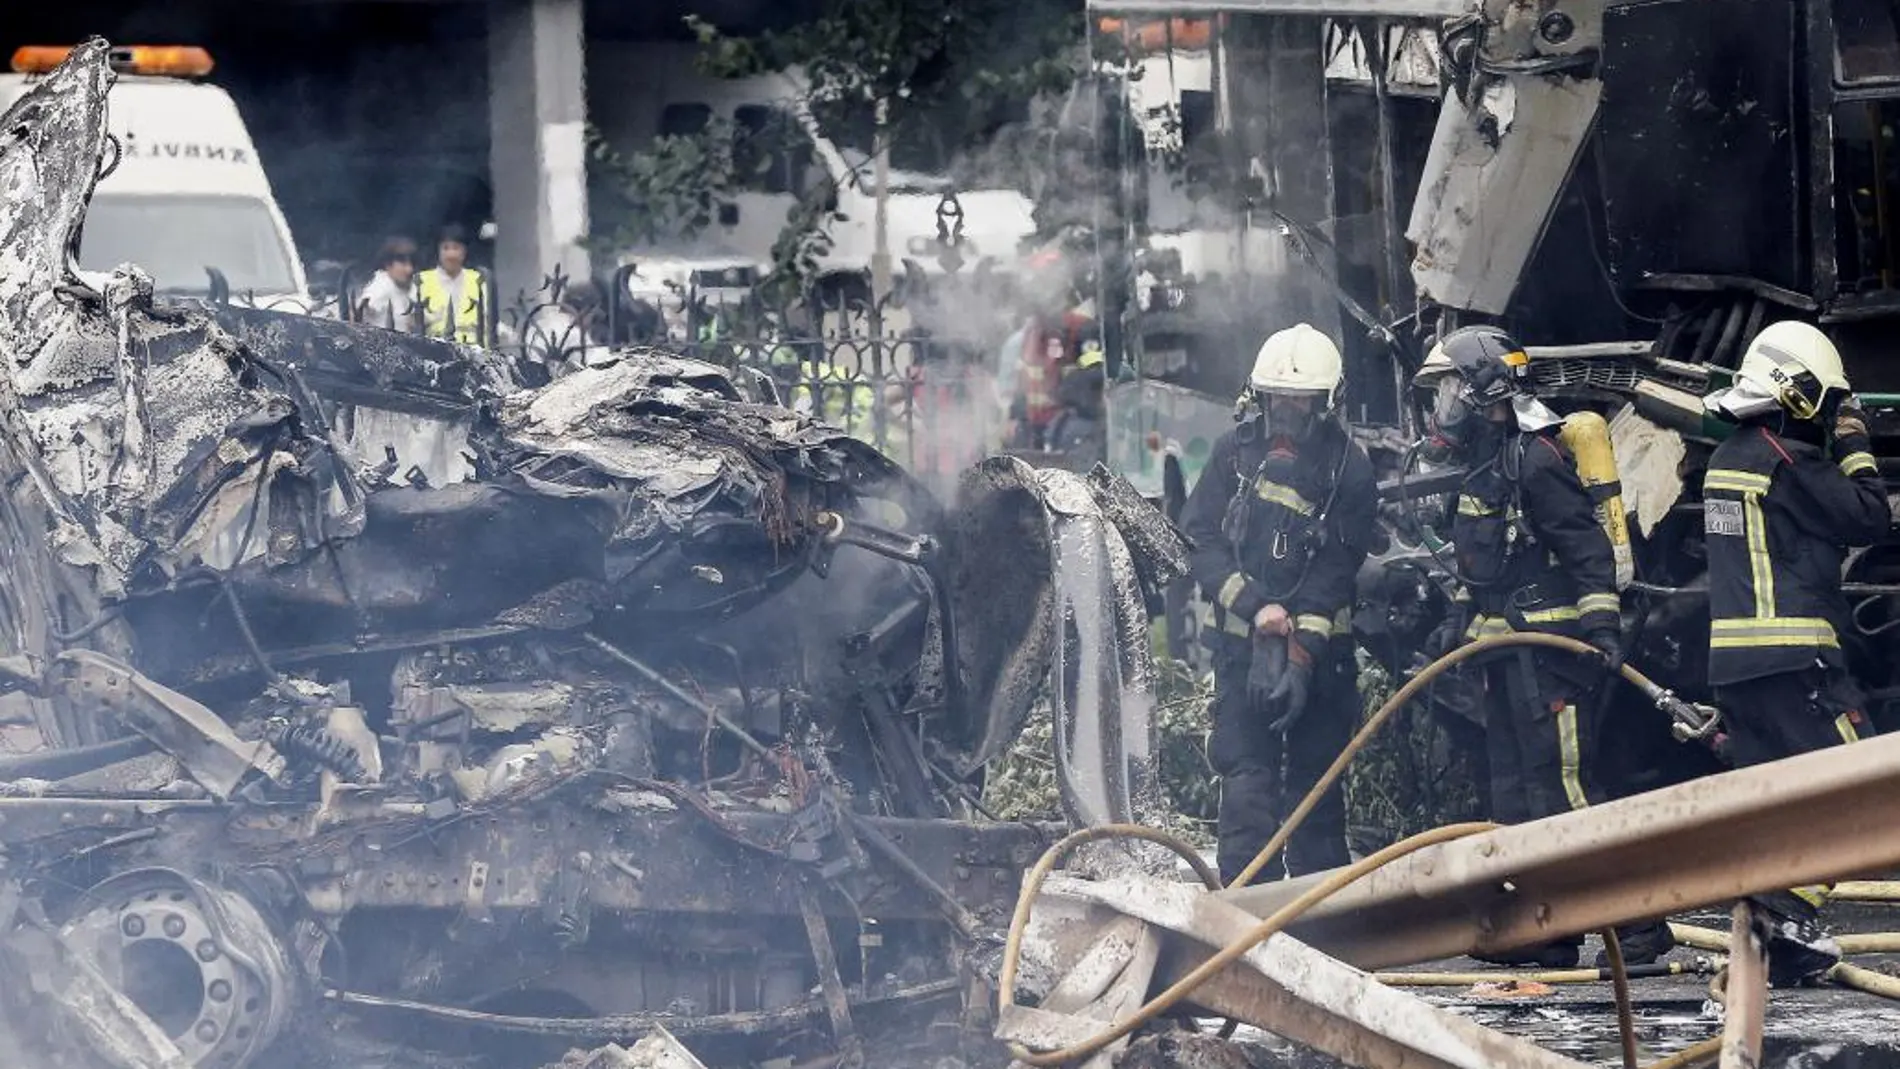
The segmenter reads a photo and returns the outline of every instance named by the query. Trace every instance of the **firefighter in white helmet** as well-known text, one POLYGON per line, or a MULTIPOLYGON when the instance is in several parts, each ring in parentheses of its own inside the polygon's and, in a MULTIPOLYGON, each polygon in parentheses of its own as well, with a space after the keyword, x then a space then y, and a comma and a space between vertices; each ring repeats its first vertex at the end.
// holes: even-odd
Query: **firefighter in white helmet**
MULTIPOLYGON (((1726 720, 1728 756, 1739 766, 1753 765, 1857 740, 1870 731, 1861 693, 1849 673, 1840 640, 1851 614, 1840 584, 1846 549, 1880 542, 1887 534, 1892 519, 1863 413, 1853 395, 1837 349, 1819 329, 1793 320, 1765 327, 1745 351, 1734 386, 1707 398, 1708 409, 1738 425, 1713 453, 1702 485, 1711 623, 1709 679, 1726 720)), ((1825 972, 1839 958, 1839 948, 1819 927, 1820 888, 1803 888, 1757 899, 1773 919, 1769 957, 1771 981, 1785 986, 1825 972)))
MULTIPOLYGON (((1351 619, 1356 574, 1375 535, 1376 487, 1372 464, 1336 414, 1343 372, 1339 349, 1325 334, 1302 323, 1273 335, 1261 346, 1236 413, 1237 427, 1217 440, 1182 513, 1182 527, 1194 544, 1191 570, 1210 607, 1201 634, 1212 655, 1216 687, 1209 758, 1221 779, 1218 861, 1223 879, 1231 881, 1245 868, 1348 741, 1360 711, 1353 670, 1351 619)), ((1295 876, 1348 864, 1343 793, 1336 786, 1295 833, 1284 854, 1285 871, 1295 876)), ((1277 876, 1279 859, 1262 876, 1277 876)))

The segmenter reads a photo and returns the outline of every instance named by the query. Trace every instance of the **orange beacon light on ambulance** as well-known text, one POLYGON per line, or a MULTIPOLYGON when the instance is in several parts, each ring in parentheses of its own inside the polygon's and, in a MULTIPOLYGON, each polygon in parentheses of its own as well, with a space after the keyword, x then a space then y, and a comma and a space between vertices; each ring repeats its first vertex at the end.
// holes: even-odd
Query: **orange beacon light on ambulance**
MULTIPOLYGON (((215 68, 212 56, 202 47, 182 45, 114 46, 109 58, 119 76, 108 97, 107 126, 122 148, 119 166, 98 183, 87 217, 78 258, 82 267, 106 272, 123 263, 134 263, 152 275, 159 292, 201 298, 210 294, 213 269, 225 278, 234 297, 252 297, 262 306, 308 310, 308 289, 303 266, 243 118, 228 92, 202 80, 215 68)), ((13 104, 37 76, 51 71, 70 54, 69 46, 37 45, 18 48, 11 57, 11 73, 0 73, 0 111, 13 104)))

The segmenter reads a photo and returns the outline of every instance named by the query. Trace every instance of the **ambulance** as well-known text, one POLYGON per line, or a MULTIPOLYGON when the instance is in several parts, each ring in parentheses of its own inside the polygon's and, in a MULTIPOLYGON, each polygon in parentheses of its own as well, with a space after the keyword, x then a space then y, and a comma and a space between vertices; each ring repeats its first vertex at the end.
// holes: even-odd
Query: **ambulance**
MULTIPOLYGON (((223 297, 260 307, 303 312, 311 310, 303 264, 237 106, 226 91, 202 81, 212 70, 213 59, 203 48, 179 46, 114 47, 111 58, 119 77, 109 96, 108 128, 120 147, 119 164, 98 185, 86 217, 79 254, 82 268, 105 271, 132 262, 151 274, 160 293, 189 298, 223 297)), ((28 46, 14 52, 10 73, 0 73, 0 112, 24 94, 34 77, 54 70, 70 50, 63 46, 28 46)))

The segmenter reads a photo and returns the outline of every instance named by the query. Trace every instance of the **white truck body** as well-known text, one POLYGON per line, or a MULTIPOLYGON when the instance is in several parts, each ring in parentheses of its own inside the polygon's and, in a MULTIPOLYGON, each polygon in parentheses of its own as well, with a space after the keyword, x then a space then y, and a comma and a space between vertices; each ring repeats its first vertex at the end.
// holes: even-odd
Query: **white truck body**
MULTIPOLYGON (((769 266, 773 248, 799 198, 824 180, 837 185, 837 217, 825 226, 833 245, 819 260, 821 273, 835 276, 870 272, 875 252, 875 178, 869 153, 837 143, 805 107, 806 86, 796 71, 741 79, 714 78, 697 69, 695 45, 598 42, 589 47, 589 108, 595 125, 620 152, 638 152, 659 135, 695 133, 716 118, 743 131, 781 122, 796 145, 775 153, 764 173, 744 180, 731 199, 736 209, 693 239, 668 242, 663 248, 626 249, 622 262, 636 262, 658 255, 675 260, 724 262, 737 258, 769 266)), ((1034 233, 1031 202, 1019 192, 1005 189, 955 190, 965 221, 961 253, 970 265, 989 257, 995 270, 1009 273, 1020 266, 1022 241, 1034 233)), ((937 260, 938 209, 948 178, 891 170, 888 182, 888 248, 892 272, 899 272, 906 257, 930 274, 943 271, 937 260)))

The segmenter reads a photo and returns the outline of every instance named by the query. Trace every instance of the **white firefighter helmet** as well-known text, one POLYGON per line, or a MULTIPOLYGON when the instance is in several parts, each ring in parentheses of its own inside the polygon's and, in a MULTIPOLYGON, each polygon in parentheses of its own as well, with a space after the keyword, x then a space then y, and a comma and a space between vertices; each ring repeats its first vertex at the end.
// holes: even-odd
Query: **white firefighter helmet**
POLYGON ((1851 392, 1839 351, 1823 332, 1809 324, 1791 319, 1770 324, 1751 341, 1739 365, 1736 386, 1712 397, 1709 401, 1739 417, 1767 410, 1772 401, 1798 420, 1815 419, 1829 391, 1851 392))
POLYGON ((1330 411, 1334 406, 1343 374, 1343 361, 1338 347, 1325 334, 1308 324, 1301 323, 1277 332, 1267 338, 1260 348, 1249 378, 1249 385, 1255 392, 1316 395, 1323 398, 1322 410, 1330 411))

